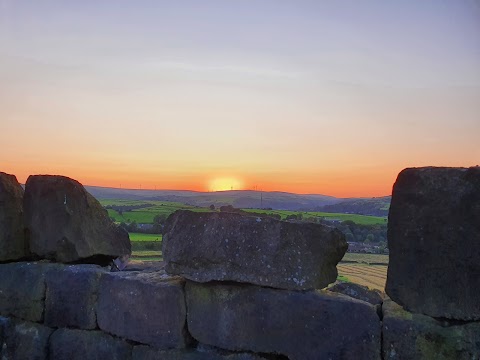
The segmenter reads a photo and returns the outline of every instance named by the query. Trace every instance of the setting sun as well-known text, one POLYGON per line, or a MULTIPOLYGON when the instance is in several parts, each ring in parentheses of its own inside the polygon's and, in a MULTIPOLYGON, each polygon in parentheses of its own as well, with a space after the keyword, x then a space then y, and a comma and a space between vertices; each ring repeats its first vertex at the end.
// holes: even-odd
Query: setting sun
POLYGON ((238 179, 230 177, 223 177, 221 178, 216 178, 210 181, 209 183, 208 190, 211 191, 218 191, 235 190, 239 190, 243 189, 243 182, 238 179))

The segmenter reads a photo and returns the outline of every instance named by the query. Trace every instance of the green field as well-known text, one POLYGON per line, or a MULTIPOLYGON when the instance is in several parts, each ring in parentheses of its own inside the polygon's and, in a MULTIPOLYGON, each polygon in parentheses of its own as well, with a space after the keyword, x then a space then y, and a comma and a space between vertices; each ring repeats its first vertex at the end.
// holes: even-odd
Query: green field
MULTIPOLYGON (((183 209, 200 212, 207 212, 212 210, 207 208, 197 207, 176 202, 160 201, 126 200, 100 200, 100 203, 104 206, 112 205, 123 206, 148 205, 148 207, 126 211, 121 214, 117 211, 112 209, 107 209, 109 216, 117 222, 124 222, 129 223, 135 221, 142 224, 151 224, 156 215, 161 214, 168 216, 176 210, 183 209)), ((319 219, 345 221, 350 220, 357 224, 368 225, 385 224, 388 218, 384 217, 368 216, 362 215, 337 213, 315 212, 303 212, 283 210, 271 210, 249 209, 243 209, 243 211, 270 214, 279 214, 284 219, 289 215, 302 214, 304 219, 310 217, 319 219)))
POLYGON ((139 209, 135 209, 131 211, 123 211, 122 214, 113 209, 107 209, 109 216, 117 222, 124 222, 129 223, 135 221, 138 223, 149 224, 153 223, 153 220, 156 215, 163 215, 167 216, 179 209, 184 209, 194 211, 203 212, 210 211, 210 209, 191 206, 176 202, 160 201, 127 200, 100 200, 100 203, 104 206, 114 205, 119 206, 125 206, 148 205, 150 206, 139 209))
POLYGON ((371 216, 352 214, 335 213, 317 212, 303 212, 283 210, 267 210, 247 209, 243 209, 248 212, 252 212, 270 214, 279 214, 284 220, 288 215, 297 214, 302 214, 303 218, 308 217, 320 218, 327 220, 334 220, 345 221, 350 220, 357 224, 368 225, 385 224, 388 218, 384 217, 371 216))
POLYGON ((129 233, 130 237, 130 240, 133 241, 137 242, 138 241, 162 241, 162 235, 160 234, 153 234, 135 233, 129 233))
POLYGON ((362 264, 369 264, 388 265, 389 260, 389 256, 384 254, 374 254, 352 253, 346 253, 341 261, 342 262, 356 262, 362 264))

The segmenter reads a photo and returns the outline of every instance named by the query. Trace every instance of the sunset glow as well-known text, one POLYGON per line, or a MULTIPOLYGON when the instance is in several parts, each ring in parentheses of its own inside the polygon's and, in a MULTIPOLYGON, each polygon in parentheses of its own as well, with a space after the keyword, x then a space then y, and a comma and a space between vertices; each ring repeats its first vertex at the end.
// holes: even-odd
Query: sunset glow
POLYGON ((90 0, 78 2, 0 0, 0 171, 15 174, 21 183, 31 174, 62 174, 76 179, 86 185, 129 188, 213 191, 248 189, 322 194, 345 197, 388 196, 398 173, 405 167, 428 166, 470 166, 480 164, 480 8, 477 3, 464 1, 422 2, 351 1, 348 5, 324 1, 261 2, 229 1, 134 1, 101 2, 90 0))

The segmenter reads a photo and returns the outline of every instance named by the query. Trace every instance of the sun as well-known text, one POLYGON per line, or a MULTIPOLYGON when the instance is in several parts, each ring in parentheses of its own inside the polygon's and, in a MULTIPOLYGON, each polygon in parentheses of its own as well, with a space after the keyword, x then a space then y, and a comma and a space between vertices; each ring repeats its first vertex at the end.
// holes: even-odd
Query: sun
POLYGON ((230 177, 219 177, 221 178, 216 178, 211 180, 208 187, 210 191, 219 191, 236 190, 240 190, 244 187, 242 181, 236 178, 230 177))

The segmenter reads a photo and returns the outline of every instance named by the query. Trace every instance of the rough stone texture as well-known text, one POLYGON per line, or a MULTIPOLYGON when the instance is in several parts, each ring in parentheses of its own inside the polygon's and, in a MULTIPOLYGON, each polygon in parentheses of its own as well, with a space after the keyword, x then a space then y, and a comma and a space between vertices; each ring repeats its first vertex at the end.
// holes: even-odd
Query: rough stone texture
POLYGON ((184 279, 169 276, 162 272, 118 272, 103 275, 101 279, 97 311, 97 319, 99 328, 112 334, 153 346, 160 349, 181 348, 185 347, 187 341, 185 329, 186 321, 186 314, 184 288, 184 279))
POLYGON ((98 288, 100 277, 104 270, 98 266, 94 265, 73 265, 63 267, 49 272, 46 276, 47 289, 45 303, 45 325, 53 327, 71 327, 83 329, 95 329, 97 324, 95 307, 98 293, 98 288))
POLYGON ((258 287, 249 285, 224 285, 216 283, 201 284, 188 281, 186 285, 187 314, 188 326, 191 335, 199 342, 234 351, 249 351, 265 353, 275 353, 287 356, 290 360, 327 359, 380 359, 380 322, 375 309, 371 304, 327 291, 300 292, 258 287))
POLYGON ((19 359, 40 360, 47 359, 48 353, 48 340, 53 331, 54 330, 36 323, 7 319, 4 329, 4 338, 0 345, 0 355, 1 359, 19 359))
POLYGON ((2 346, 5 340, 5 334, 6 330, 9 320, 8 318, 0 316, 0 355, 1 353, 2 346))
POLYGON ((473 320, 480 319, 480 245, 480 167, 468 168, 429 168, 405 169, 399 174, 393 189, 388 225, 388 236, 390 255, 386 291, 393 300, 413 312, 419 312, 430 316, 464 320, 473 320))
POLYGON ((166 226, 166 233, 163 238, 163 254, 167 272, 199 282, 206 282, 214 280, 242 282, 271 287, 298 290, 322 288, 336 280, 337 274, 336 264, 341 260, 348 246, 342 233, 335 229, 317 224, 301 224, 230 213, 202 213, 187 211, 177 211, 168 218, 166 226))
POLYGON ((166 360, 261 360, 266 358, 259 355, 250 353, 235 353, 213 349, 202 349, 204 348, 196 349, 172 350, 160 350, 144 345, 140 346, 134 346, 132 354, 132 360, 155 360, 159 359, 166 360))
POLYGON ((109 217, 107 212, 93 196, 89 194, 79 182, 63 176, 37 175, 29 177, 26 183, 24 200, 25 222, 29 232, 30 251, 36 256, 61 262, 72 262, 86 259, 105 262, 112 258, 131 253, 131 246, 128 234, 125 230, 115 225, 109 217))
POLYGON ((378 305, 382 303, 384 299, 384 294, 378 290, 374 289, 369 289, 368 287, 352 283, 338 283, 328 288, 327 290, 343 294, 359 300, 365 301, 374 305, 378 305))
POLYGON ((37 262, 21 262, 19 263, 0 264, 0 315, 11 316, 36 322, 42 321, 43 317, 45 301, 45 274, 60 265, 37 262))
POLYGON ((0 262, 4 261, 17 260, 27 256, 27 246, 25 240, 23 220, 23 200, 24 190, 18 182, 15 176, 0 172, 0 262))
POLYGON ((111 336, 101 331, 90 331, 74 329, 58 329, 51 335, 50 340, 49 353, 50 359, 61 360, 83 360, 87 359, 104 360, 127 360, 131 359, 132 347, 125 341, 111 336))
POLYGON ((425 315, 407 312, 399 305, 390 300, 386 300, 383 304, 383 353, 384 359, 408 360, 412 359, 447 360, 453 359, 460 360, 480 359, 480 322, 473 322, 462 324, 455 324, 455 321, 440 321, 425 315))

